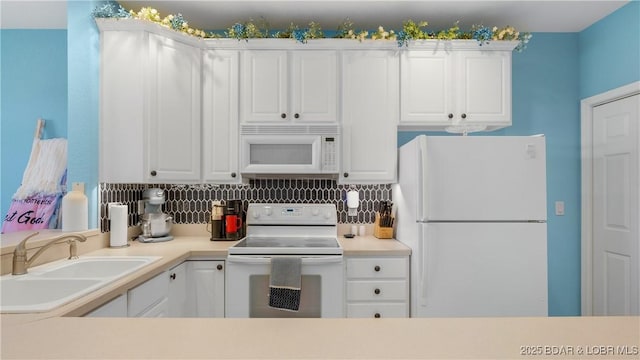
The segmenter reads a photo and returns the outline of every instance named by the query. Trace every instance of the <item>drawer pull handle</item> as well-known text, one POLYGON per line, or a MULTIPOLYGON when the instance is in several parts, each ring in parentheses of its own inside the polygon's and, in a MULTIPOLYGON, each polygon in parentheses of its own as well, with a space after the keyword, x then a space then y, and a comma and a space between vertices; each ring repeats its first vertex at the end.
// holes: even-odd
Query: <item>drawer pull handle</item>
POLYGON ((376 265, 374 268, 375 271, 378 272, 382 269, 381 268, 380 266, 376 265))
POLYGON ((374 318, 380 318, 381 316, 381 314, 379 313, 375 313, 374 316, 374 318))
POLYGON ((377 287, 374 291, 375 294, 377 295, 381 293, 381 290, 378 288, 377 287))
POLYGON ((217 264, 217 270, 222 270, 223 268, 223 266, 219 264, 218 266, 217 264))

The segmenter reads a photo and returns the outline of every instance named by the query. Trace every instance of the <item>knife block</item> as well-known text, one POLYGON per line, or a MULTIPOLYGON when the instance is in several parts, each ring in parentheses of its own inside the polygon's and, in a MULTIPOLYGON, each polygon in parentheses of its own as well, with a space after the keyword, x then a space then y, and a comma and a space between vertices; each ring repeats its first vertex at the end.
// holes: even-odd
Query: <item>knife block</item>
POLYGON ((381 227, 380 224, 380 217, 378 213, 377 212, 375 216, 374 229, 374 236, 379 239, 392 239, 393 237, 393 227, 381 227))

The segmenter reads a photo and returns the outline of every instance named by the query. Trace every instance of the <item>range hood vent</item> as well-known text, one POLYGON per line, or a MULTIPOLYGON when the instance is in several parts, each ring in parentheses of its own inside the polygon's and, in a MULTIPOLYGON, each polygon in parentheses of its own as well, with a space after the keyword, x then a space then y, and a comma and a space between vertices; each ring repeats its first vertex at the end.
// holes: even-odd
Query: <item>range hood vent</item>
POLYGON ((339 125, 295 125, 287 124, 285 125, 241 125, 240 132, 241 135, 339 135, 339 125))

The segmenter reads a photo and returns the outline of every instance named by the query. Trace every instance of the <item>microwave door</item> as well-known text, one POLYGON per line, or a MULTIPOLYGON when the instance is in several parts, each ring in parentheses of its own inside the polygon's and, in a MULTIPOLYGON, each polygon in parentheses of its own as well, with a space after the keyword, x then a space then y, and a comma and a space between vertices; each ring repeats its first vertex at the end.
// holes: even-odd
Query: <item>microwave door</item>
POLYGON ((319 136, 244 136, 242 140, 243 144, 242 158, 243 170, 244 173, 266 174, 309 173, 317 173, 321 171, 320 159, 321 145, 319 136))

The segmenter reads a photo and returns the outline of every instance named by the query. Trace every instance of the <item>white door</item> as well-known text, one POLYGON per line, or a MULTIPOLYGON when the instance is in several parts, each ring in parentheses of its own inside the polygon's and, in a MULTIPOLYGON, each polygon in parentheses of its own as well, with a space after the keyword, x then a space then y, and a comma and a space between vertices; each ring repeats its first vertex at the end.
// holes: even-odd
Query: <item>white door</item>
POLYGON ((240 75, 242 83, 240 109, 242 122, 285 122, 289 121, 287 94, 288 94, 287 57, 287 51, 255 50, 257 51, 245 51, 242 56, 243 70, 240 75))
POLYGON ((399 113, 398 89, 399 85, 399 61, 397 52, 389 51, 344 51, 343 56, 342 144, 342 171, 339 179, 339 183, 394 183, 397 178, 397 140, 396 136, 399 113))
POLYGON ((482 223, 429 223, 421 226, 421 241, 412 254, 411 304, 413 317, 476 317, 499 316, 548 316, 547 265, 547 223, 503 223, 487 222, 482 223))
POLYGON ((640 315, 639 293, 640 289, 639 242, 639 163, 640 159, 638 142, 640 102, 640 94, 598 106, 593 109, 593 276, 593 315, 640 315))
POLYGON ((238 105, 239 53, 235 51, 217 50, 206 50, 203 54, 202 98, 203 154, 203 177, 206 182, 225 183, 240 183, 238 156, 238 128, 239 124, 238 105))
POLYGON ((199 49, 183 43, 151 34, 149 38, 150 69, 149 74, 149 91, 148 152, 148 181, 155 182, 188 180, 193 181, 200 179, 200 163, 201 73, 201 58, 199 49))
POLYGON ((291 110, 293 121, 306 122, 332 122, 337 123, 337 96, 338 92, 337 83, 337 53, 333 51, 301 51, 292 53, 292 88, 291 95, 292 101, 291 110))

